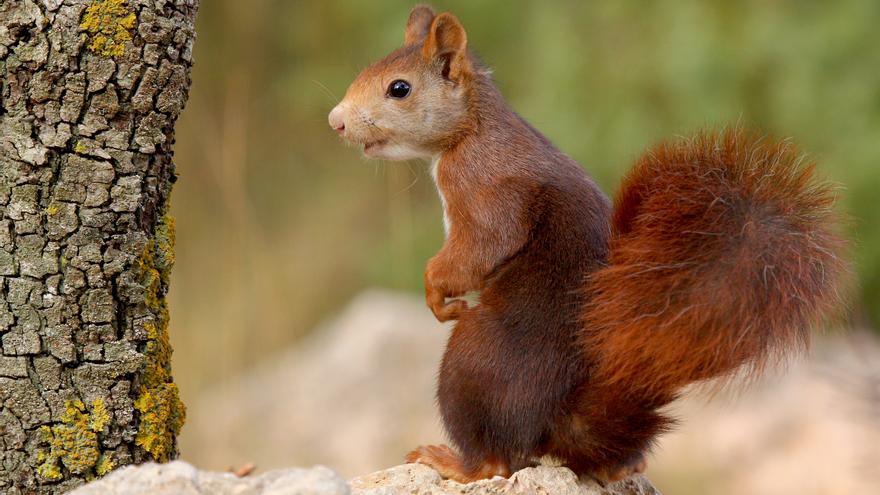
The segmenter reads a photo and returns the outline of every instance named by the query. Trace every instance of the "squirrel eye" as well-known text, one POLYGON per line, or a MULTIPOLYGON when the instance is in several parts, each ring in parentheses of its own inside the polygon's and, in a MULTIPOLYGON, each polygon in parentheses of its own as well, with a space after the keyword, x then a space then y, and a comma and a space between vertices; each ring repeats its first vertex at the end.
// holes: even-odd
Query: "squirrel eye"
POLYGON ((411 88, 410 84, 404 80, 394 80, 389 86, 387 91, 387 95, 393 98, 402 99, 409 95, 411 88))

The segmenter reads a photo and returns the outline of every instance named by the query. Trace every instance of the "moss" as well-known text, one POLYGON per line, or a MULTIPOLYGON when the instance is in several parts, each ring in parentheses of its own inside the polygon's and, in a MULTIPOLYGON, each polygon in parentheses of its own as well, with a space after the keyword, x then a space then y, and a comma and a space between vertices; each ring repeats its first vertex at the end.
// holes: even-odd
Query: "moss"
POLYGON ((61 417, 60 423, 52 426, 44 426, 40 428, 40 442, 48 446, 48 450, 42 449, 37 453, 37 472, 45 480, 53 481, 63 478, 62 467, 71 473, 90 477, 95 474, 102 475, 108 471, 107 466, 113 467, 109 455, 100 451, 99 435, 110 422, 111 416, 103 400, 98 398, 93 402, 90 413, 81 400, 70 400, 65 403, 65 410, 61 417))
POLYGON ((135 442, 159 461, 167 461, 175 450, 175 439, 185 420, 185 408, 179 397, 179 390, 172 380, 170 364, 172 352, 169 341, 168 327, 169 315, 164 295, 174 258, 175 235, 173 218, 167 214, 160 217, 155 233, 155 239, 148 242, 141 257, 135 263, 145 290, 144 301, 155 317, 143 324, 148 337, 144 350, 146 361, 142 372, 140 392, 134 404, 139 414, 140 422, 135 442))
POLYGON ((91 4, 85 11, 79 27, 86 32, 88 37, 87 48, 93 52, 108 57, 117 57, 124 54, 124 44, 132 39, 132 31, 136 22, 136 14, 128 9, 126 0, 93 0, 91 4))

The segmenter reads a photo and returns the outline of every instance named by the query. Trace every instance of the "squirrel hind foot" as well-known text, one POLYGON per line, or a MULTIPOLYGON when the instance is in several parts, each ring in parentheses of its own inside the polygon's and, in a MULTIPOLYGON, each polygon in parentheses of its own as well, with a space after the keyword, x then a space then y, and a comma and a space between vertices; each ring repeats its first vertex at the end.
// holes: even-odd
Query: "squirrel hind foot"
POLYGON ((420 446, 407 454, 405 458, 406 462, 424 464, 434 469, 444 478, 459 482, 464 484, 483 479, 487 479, 497 476, 508 477, 512 474, 509 465, 495 458, 486 458, 473 467, 469 467, 453 449, 446 445, 429 445, 427 446, 420 446))
POLYGON ((597 471, 593 475, 594 478, 604 485, 621 481, 634 475, 644 473, 647 468, 647 463, 644 455, 640 454, 625 464, 597 471))

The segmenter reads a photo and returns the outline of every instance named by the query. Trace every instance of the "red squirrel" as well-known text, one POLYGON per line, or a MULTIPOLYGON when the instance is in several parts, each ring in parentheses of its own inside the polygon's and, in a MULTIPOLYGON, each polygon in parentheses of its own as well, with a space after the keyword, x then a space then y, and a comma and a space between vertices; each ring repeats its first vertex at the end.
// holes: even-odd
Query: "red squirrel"
POLYGON ((757 373, 780 358, 807 349, 811 330, 841 305, 840 289, 846 268, 833 205, 833 188, 813 178, 813 169, 788 142, 776 142, 737 127, 717 132, 706 131, 649 149, 627 175, 613 205, 581 167, 508 106, 484 66, 467 49, 467 34, 456 16, 419 5, 409 15, 402 47, 362 71, 329 116, 329 123, 344 140, 363 146, 364 155, 389 160, 428 159, 443 204, 446 239, 442 249, 428 262, 424 276, 427 304, 439 321, 456 320, 440 368, 437 396, 444 425, 453 446, 421 446, 407 455, 407 461, 427 464, 449 479, 465 482, 512 473, 550 456, 580 475, 611 482, 645 470, 645 454, 675 422, 660 411, 693 382, 757 373), (470 306, 460 296, 478 290, 479 302, 470 306))

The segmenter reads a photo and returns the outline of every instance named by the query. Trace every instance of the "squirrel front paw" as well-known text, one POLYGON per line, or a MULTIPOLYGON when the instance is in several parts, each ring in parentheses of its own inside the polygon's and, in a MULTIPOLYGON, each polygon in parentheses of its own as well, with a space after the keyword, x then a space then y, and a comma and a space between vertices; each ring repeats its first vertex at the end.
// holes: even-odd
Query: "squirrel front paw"
POLYGON ((465 294, 472 284, 468 282, 461 272, 444 269, 437 256, 429 262, 424 275, 426 303, 439 322, 443 322, 459 319, 462 313, 470 308, 465 300, 453 299, 447 302, 448 298, 455 298, 465 294))
POLYGON ((443 322, 460 319, 462 313, 468 309, 469 309, 468 303, 460 299, 456 299, 449 302, 444 303, 438 307, 429 305, 433 313, 438 321, 443 322))
POLYGON ((458 299, 454 299, 448 302, 445 300, 450 296, 442 289, 430 284, 426 277, 426 302, 438 321, 443 322, 459 319, 462 312, 468 309, 468 305, 466 301, 458 299))

